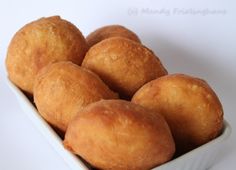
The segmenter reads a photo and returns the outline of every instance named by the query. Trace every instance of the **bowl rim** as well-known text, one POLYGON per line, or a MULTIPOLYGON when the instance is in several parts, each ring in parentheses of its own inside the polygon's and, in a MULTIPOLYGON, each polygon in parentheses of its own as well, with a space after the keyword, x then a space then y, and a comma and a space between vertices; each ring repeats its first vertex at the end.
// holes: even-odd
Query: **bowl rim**
POLYGON ((217 136, 217 137, 206 143, 202 145, 197 147, 198 148, 193 149, 190 151, 169 161, 163 164, 156 167, 154 168, 163 168, 170 165, 175 164, 180 161, 188 159, 192 157, 200 150, 206 150, 209 146, 217 144, 222 142, 229 138, 231 134, 232 130, 232 129, 229 123, 224 118, 223 123, 223 128, 221 134, 217 136))
MULTIPOLYGON (((63 144, 63 140, 49 124, 41 117, 36 108, 27 97, 19 87, 18 87, 12 82, 8 78, 6 83, 10 88, 15 95, 17 99, 17 100, 21 100, 27 107, 28 108, 30 113, 26 113, 27 117, 32 121, 34 126, 42 135, 49 144, 54 150, 64 161, 71 169, 75 169, 90 170, 88 166, 76 155, 64 148, 63 144)), ((22 104, 20 104, 20 107, 22 107, 22 104)), ((23 109, 22 112, 26 112, 23 109)))

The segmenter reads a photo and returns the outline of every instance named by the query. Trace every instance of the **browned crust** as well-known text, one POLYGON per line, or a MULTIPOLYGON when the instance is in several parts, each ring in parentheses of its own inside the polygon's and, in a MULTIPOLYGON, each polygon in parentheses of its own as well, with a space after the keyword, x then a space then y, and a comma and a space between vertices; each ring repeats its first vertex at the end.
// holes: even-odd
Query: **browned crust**
POLYGON ((86 38, 87 42, 89 47, 91 47, 101 41, 108 38, 115 37, 123 37, 132 40, 136 42, 141 43, 140 39, 138 37, 135 33, 123 26, 119 25, 109 25, 97 29, 93 32, 89 34, 86 38))
POLYGON ((142 85, 156 78, 167 74, 166 70, 159 59, 151 50, 144 46, 140 44, 125 38, 119 37, 113 37, 102 41, 90 48, 85 57, 83 61, 82 66, 87 68, 93 71, 98 74, 109 87, 123 96, 131 97, 142 85))
POLYGON ((36 78, 34 89, 34 100, 38 110, 41 115, 51 124, 58 128, 62 131, 65 131, 67 127, 70 120, 76 115, 79 110, 83 108, 87 105, 93 102, 98 101, 102 99, 108 99, 117 98, 118 96, 109 89, 97 75, 86 69, 74 64, 71 62, 59 62, 45 67, 41 70, 36 78))
POLYGON ((188 151, 213 139, 219 134, 222 128, 223 124, 223 109, 221 104, 217 96, 210 86, 203 80, 190 76, 182 74, 174 74, 161 77, 146 84, 136 92, 132 99, 132 102, 139 104, 153 111, 161 113, 166 119, 172 131, 177 147, 178 152, 181 153, 188 151))
POLYGON ((42 18, 32 22, 26 25, 17 32, 14 36, 9 45, 6 60, 6 65, 8 73, 9 79, 19 87, 23 90, 31 94, 32 94, 34 80, 37 73, 40 69, 50 63, 69 60, 77 64, 81 64, 85 54, 88 48, 85 39, 79 30, 71 23, 67 21, 62 19, 58 16, 52 16, 54 17, 42 18))
POLYGON ((175 146, 169 129, 167 124, 162 116, 151 112, 138 105, 133 104, 127 101, 117 100, 103 100, 89 105, 84 109, 78 113, 77 117, 70 123, 64 141, 64 146, 75 153, 79 155, 95 167, 102 169, 133 170, 138 170, 136 169, 144 170, 152 168, 171 159, 175 150, 175 146))

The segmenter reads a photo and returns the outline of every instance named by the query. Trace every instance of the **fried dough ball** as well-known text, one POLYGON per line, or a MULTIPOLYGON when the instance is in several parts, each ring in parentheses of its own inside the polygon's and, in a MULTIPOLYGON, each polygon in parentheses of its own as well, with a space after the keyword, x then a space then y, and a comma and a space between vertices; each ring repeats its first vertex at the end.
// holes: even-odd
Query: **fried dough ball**
POLYGON ((135 33, 128 29, 123 26, 119 25, 110 25, 106 26, 99 28, 93 32, 89 34, 86 38, 87 42, 89 46, 90 47, 103 40, 108 38, 115 37, 123 37, 132 40, 136 42, 141 43, 140 39, 138 37, 135 33))
POLYGON ((151 110, 159 113, 163 115, 167 121, 170 127, 176 143, 176 148, 178 153, 181 154, 207 142, 216 137, 221 131, 223 124, 223 109, 221 104, 218 98, 214 92, 208 84, 203 80, 193 77, 187 75, 179 74, 174 74, 161 77, 146 84, 136 92, 132 99, 133 103, 139 104, 151 110))
POLYGON ((140 106, 124 100, 101 100, 101 101, 90 104, 78 113, 76 117, 70 123, 66 132, 64 143, 65 147, 83 158, 93 166, 99 169, 110 170, 145 170, 150 169, 171 159, 175 150, 175 145, 168 125, 164 119, 160 114, 155 114, 140 106))
POLYGON ((42 18, 32 22, 26 25, 17 32, 14 36, 9 46, 7 54, 6 63, 9 79, 15 84, 27 93, 32 94, 33 90, 33 85, 36 75, 40 69, 50 63, 61 61, 66 61, 68 60, 80 65, 88 48, 85 39, 81 33, 74 25, 67 21, 62 19, 58 16, 52 16, 54 17, 42 18))
POLYGON ((87 68, 93 71, 98 74, 105 83, 113 90, 117 92, 124 98, 128 98, 132 96, 142 85, 150 81, 159 77, 167 74, 167 72, 160 61, 151 50, 140 44, 125 38, 119 37, 114 37, 112 38, 106 39, 98 43, 89 49, 83 61, 82 66, 87 68))
POLYGON ((115 93, 110 90, 99 77, 90 71, 77 65, 76 65, 71 62, 58 62, 43 68, 36 77, 34 89, 34 100, 38 110, 41 115, 45 119, 51 124, 59 129, 64 132, 66 129, 70 120, 75 116, 78 111, 87 105, 93 102, 98 101, 102 99, 110 99, 119 97, 115 93))

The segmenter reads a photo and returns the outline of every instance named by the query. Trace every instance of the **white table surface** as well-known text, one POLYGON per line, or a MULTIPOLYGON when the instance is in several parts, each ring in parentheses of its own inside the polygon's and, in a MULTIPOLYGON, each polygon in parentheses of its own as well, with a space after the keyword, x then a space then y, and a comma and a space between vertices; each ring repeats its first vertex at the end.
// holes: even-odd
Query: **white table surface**
POLYGON ((16 1, 8 0, 0 2, 0 108, 0 170, 43 170, 47 169, 68 170, 69 168, 47 142, 21 110, 13 94, 5 83, 7 75, 5 69, 4 63, 8 44, 15 32, 25 24, 30 21, 34 20, 43 16, 58 15, 72 22, 80 28, 84 35, 86 35, 98 27, 108 24, 121 24, 126 26, 136 32, 139 36, 144 44, 152 49, 160 58, 171 74, 178 72, 194 75, 206 79, 211 86, 215 89, 224 107, 225 117, 231 125, 233 131, 231 137, 228 142, 218 161, 210 170, 236 170, 236 149, 235 145, 236 137, 234 131, 236 127, 236 89, 236 4, 234 0, 200 0, 192 2, 181 0, 138 0, 134 1, 90 0, 83 1, 73 0, 43 0, 35 2, 30 0, 26 0, 16 1))

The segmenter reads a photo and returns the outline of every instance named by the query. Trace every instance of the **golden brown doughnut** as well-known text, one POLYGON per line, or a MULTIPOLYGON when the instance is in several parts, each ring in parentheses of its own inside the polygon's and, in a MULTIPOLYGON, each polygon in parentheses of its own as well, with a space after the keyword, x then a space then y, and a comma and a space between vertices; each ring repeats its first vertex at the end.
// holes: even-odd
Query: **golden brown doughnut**
POLYGON ((52 16, 54 17, 42 18, 32 22, 26 25, 17 32, 14 36, 9 46, 7 54, 6 63, 9 79, 15 84, 23 90, 32 95, 34 79, 36 75, 40 69, 50 63, 60 61, 64 61, 68 60, 80 65, 88 48, 85 39, 81 33, 74 25, 67 21, 62 19, 58 16, 52 16))
POLYGON ((208 84, 203 80, 193 77, 187 75, 179 74, 174 74, 161 77, 146 84, 136 92, 132 99, 133 103, 139 104, 151 110, 162 114, 166 119, 172 131, 176 144, 176 148, 179 154, 190 150, 209 141, 217 136, 221 131, 223 124, 223 111, 222 106, 218 98, 214 92, 208 84))
POLYGON ((89 34, 86 38, 89 47, 90 47, 103 40, 108 38, 115 37, 123 37, 132 40, 136 42, 141 43, 140 39, 138 37, 135 33, 128 29, 123 26, 119 25, 109 25, 97 29, 93 32, 89 34))
POLYGON ((58 62, 45 67, 39 72, 36 78, 34 88, 34 100, 38 110, 41 115, 45 119, 51 124, 58 128, 62 131, 65 131, 70 120, 75 116, 78 111, 90 103, 104 99, 108 99, 117 98, 117 95, 110 90, 99 77, 90 71, 86 69, 74 64, 71 62, 58 62))
POLYGON ((106 39, 98 43, 89 49, 83 61, 82 66, 87 68, 93 71, 98 74, 105 83, 113 90, 119 93, 123 97, 130 97, 144 84, 156 78, 167 74, 167 72, 160 61, 151 50, 140 44, 128 39, 120 37, 114 37, 112 38, 106 39))
POLYGON ((70 123, 66 132, 64 143, 66 148, 79 155, 96 168, 107 170, 145 170, 150 169, 171 159, 175 150, 175 145, 169 128, 166 122, 162 116, 151 112, 140 106, 124 100, 101 100, 101 101, 90 104, 78 113, 76 117, 70 123))

